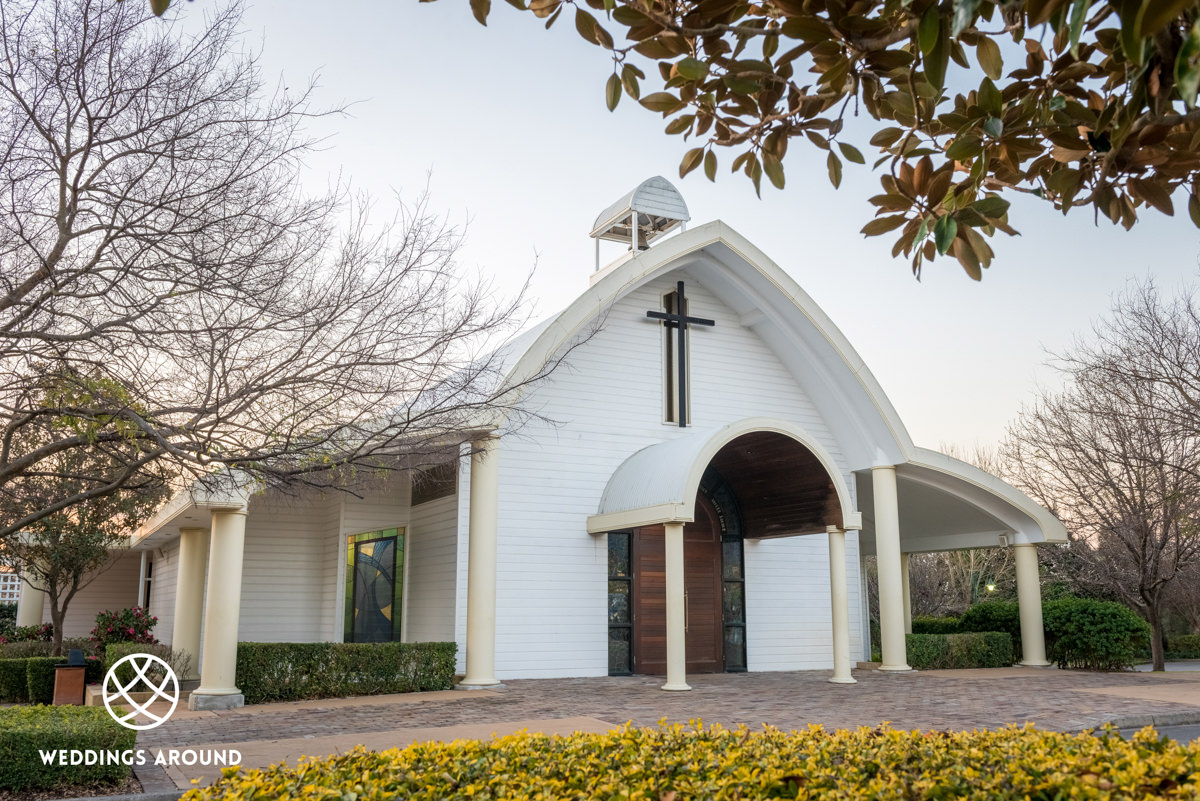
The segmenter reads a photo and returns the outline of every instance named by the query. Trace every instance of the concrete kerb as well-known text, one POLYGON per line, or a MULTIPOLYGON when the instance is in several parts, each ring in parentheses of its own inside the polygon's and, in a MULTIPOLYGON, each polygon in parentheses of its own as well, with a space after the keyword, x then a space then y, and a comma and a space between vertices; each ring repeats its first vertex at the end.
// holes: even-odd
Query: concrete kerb
POLYGON ((1103 725, 1107 724, 1119 728, 1141 728, 1145 726, 1153 726, 1157 727, 1183 725, 1200 724, 1200 710, 1183 710, 1176 712, 1167 712, 1154 714, 1122 716, 1105 721, 1103 725))
POLYGON ((83 799, 97 799, 97 801, 178 801, 187 790, 174 790, 172 791, 160 791, 138 794, 132 794, 77 797, 69 799, 56 799, 53 801, 83 801, 83 799))

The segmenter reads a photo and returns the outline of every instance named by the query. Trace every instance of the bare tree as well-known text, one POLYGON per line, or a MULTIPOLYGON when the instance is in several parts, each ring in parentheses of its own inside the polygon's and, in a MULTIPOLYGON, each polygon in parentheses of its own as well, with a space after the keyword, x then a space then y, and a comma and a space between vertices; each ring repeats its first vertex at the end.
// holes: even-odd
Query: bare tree
POLYGON ((1151 284, 1136 287, 1116 301, 1112 317, 1097 326, 1094 340, 1079 344, 1057 363, 1068 380, 1062 392, 1046 392, 1010 426, 1003 450, 1019 485, 1064 521, 1072 538, 1070 552, 1077 584, 1105 589, 1139 611, 1153 629, 1152 653, 1155 670, 1163 669, 1163 613, 1170 587, 1200 562, 1200 429, 1189 426, 1178 376, 1165 369, 1164 353, 1184 354, 1189 342, 1200 342, 1200 328, 1192 329, 1180 312, 1194 307, 1190 299, 1163 304, 1151 284))
POLYGON ((401 467, 398 454, 437 450, 514 405, 521 387, 501 386, 494 347, 519 322, 520 301, 498 302, 486 283, 464 281, 454 262, 461 235, 430 212, 426 197, 401 207, 388 224, 375 225, 366 217, 369 201, 351 197, 343 187, 313 198, 299 188, 304 159, 317 144, 302 129, 306 119, 331 112, 313 108, 310 88, 267 92, 254 54, 243 51, 238 35, 240 4, 207 5, 203 29, 193 35, 150 15, 145 4, 104 0, 6 0, 0 7, 0 539, 52 515, 125 488, 204 478, 220 468, 243 470, 267 486, 336 485, 360 471, 401 467), (85 474, 63 473, 64 454, 107 449, 85 474))

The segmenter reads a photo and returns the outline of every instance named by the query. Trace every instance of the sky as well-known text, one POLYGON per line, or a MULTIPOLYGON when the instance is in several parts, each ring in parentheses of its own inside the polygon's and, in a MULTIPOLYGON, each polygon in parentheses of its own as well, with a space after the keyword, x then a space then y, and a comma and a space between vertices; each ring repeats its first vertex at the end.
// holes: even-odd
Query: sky
MULTIPOLYGON (((799 282, 850 340, 886 392, 918 446, 994 447, 1022 405, 1060 382, 1049 361, 1106 315, 1116 294, 1149 277, 1169 292, 1184 291, 1198 278, 1200 236, 1183 209, 1172 219, 1150 211, 1129 233, 1079 208, 1066 217, 1032 198, 1015 200, 1009 221, 1022 235, 991 240, 997 258, 977 284, 950 257, 926 265, 918 282, 905 259, 889 256, 893 239, 858 234, 874 212, 865 200, 880 190, 871 169, 847 164, 840 191, 828 184, 823 153, 796 141, 785 162, 788 178, 785 190, 765 186, 760 200, 745 177, 727 172, 732 156, 725 156, 715 184, 697 172, 679 180, 678 161, 694 143, 663 133, 663 119, 624 98, 614 113, 605 108, 603 90, 612 65, 606 53, 580 39, 566 16, 548 32, 532 16, 495 1, 487 29, 476 23, 462 0, 261 0, 248 7, 244 19, 248 44, 259 49, 267 77, 297 88, 316 75, 318 104, 353 103, 348 116, 315 121, 310 131, 329 137, 323 150, 310 158, 307 179, 318 190, 338 175, 378 197, 381 214, 398 199, 413 200, 428 184, 432 207, 468 229, 459 264, 494 279, 501 291, 514 292, 536 264, 529 292, 536 320, 559 310, 585 289, 595 261, 590 229, 598 212, 648 177, 661 174, 677 186, 689 206, 693 225, 720 218, 747 237, 799 282)), ((194 19, 211 0, 193 0, 178 11, 194 19)), ((866 135, 851 141, 872 159, 866 135)), ((602 252, 602 262, 620 255, 616 245, 602 252)))

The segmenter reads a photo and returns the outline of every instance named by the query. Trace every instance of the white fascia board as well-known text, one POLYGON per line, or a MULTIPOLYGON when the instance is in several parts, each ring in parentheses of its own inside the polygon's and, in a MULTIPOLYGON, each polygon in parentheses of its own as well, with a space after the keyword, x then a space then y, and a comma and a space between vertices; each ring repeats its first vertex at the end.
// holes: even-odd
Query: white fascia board
POLYGON ((684 504, 668 504, 589 516, 587 520, 587 530, 589 534, 598 534, 630 528, 662 524, 669 522, 680 522, 689 523, 694 521, 693 511, 684 504))

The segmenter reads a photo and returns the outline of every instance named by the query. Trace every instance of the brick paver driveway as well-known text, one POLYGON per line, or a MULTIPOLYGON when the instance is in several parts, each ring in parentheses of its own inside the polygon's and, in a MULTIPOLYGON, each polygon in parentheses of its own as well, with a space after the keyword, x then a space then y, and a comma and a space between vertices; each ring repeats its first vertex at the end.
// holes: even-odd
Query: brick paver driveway
POLYGON ((689 676, 692 692, 670 693, 659 690, 662 680, 651 676, 509 681, 507 691, 443 694, 415 704, 411 695, 402 703, 385 697, 338 704, 316 701, 295 705, 266 705, 228 712, 179 715, 161 727, 139 734, 139 747, 192 747, 211 744, 391 731, 398 729, 496 723, 536 719, 590 717, 616 724, 652 725, 661 719, 684 721, 695 718, 728 726, 769 724, 786 730, 816 724, 831 728, 873 726, 889 720, 897 728, 938 729, 992 728, 1029 721, 1047 729, 1069 730, 1098 725, 1114 718, 1193 712, 1200 722, 1200 674, 1095 674, 1044 669, 1015 668, 994 670, 917 672, 898 675, 856 670, 857 685, 828 684, 828 672, 786 672, 689 676))

